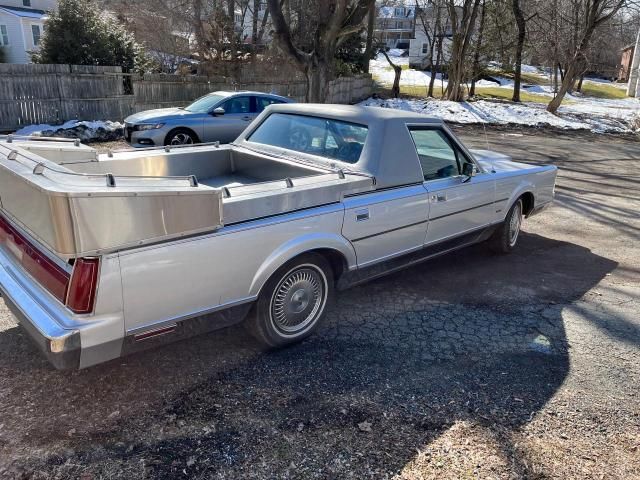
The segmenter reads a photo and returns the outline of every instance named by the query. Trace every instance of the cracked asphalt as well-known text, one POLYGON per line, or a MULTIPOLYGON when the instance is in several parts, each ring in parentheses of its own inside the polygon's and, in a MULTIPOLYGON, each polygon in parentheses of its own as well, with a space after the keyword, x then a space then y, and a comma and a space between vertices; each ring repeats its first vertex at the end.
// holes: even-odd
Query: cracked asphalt
POLYGON ((317 334, 302 344, 278 351, 264 351, 238 326, 77 372, 58 372, 49 367, 3 304, 0 308, 0 478, 298 478, 302 479, 383 478, 640 478, 640 173, 640 143, 634 138, 528 130, 487 130, 467 126, 454 129, 468 146, 505 152, 522 161, 556 164, 560 169, 554 206, 526 221, 517 251, 507 256, 493 255, 481 244, 340 293, 317 334))

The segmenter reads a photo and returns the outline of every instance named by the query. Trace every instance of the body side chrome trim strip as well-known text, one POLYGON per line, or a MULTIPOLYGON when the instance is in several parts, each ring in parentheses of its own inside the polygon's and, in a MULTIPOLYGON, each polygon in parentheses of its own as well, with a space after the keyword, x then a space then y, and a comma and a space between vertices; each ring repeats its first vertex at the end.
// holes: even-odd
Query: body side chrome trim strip
POLYGON ((391 229, 385 231, 354 239, 350 240, 352 242, 356 242, 371 238, 389 233, 400 230, 426 223, 430 220, 425 220, 417 222, 411 224, 405 225, 391 229))
POLYGON ((167 319, 126 330, 125 335, 136 335, 142 333, 159 329, 165 326, 174 325, 179 322, 201 316, 217 312, 223 310, 255 301, 258 296, 256 295, 229 302, 216 306, 167 319))
POLYGON ((509 200, 508 198, 502 198, 504 199, 494 200, 494 201, 479 205, 465 209, 450 213, 431 218, 428 220, 432 221, 440 219, 451 216, 469 211, 480 208, 495 204, 501 202, 509 200))

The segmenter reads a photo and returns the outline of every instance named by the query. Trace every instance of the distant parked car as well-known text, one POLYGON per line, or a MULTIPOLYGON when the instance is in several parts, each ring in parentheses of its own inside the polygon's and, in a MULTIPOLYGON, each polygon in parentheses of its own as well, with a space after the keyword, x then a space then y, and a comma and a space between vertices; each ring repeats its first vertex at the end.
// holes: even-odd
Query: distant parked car
POLYGON ((237 92, 217 91, 201 97, 186 107, 158 109, 143 111, 125 118, 125 140, 135 147, 144 147, 168 145, 180 145, 218 141, 228 143, 234 140, 258 114, 262 112, 268 105, 294 102, 291 99, 277 95, 246 91, 237 92))

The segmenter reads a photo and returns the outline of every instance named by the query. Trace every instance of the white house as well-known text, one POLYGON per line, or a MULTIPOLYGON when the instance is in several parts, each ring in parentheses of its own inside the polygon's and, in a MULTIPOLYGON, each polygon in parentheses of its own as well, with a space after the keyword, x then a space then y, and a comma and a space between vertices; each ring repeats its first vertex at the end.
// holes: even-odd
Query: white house
POLYGON ((44 25, 47 18, 47 12, 55 10, 57 6, 57 0, 0 0, 0 47, 4 52, 5 62, 10 63, 31 63, 29 52, 36 51, 44 30, 44 25))
POLYGON ((410 39, 414 36, 415 22, 415 13, 416 9, 410 0, 397 6, 389 6, 383 5, 378 7, 374 33, 375 37, 391 49, 409 49, 410 39))
MULTIPOLYGON (((433 36, 433 32, 435 24, 435 13, 432 5, 418 9, 416 13, 415 30, 413 38, 410 40, 409 55, 409 65, 413 68, 423 69, 430 65, 432 61, 430 54, 431 41, 434 40, 433 36), (431 32, 428 36, 426 32, 431 32)), ((448 13, 445 11, 440 21, 445 25, 440 35, 442 35, 443 62, 447 62, 450 55, 452 36, 453 34, 448 13)), ((460 17, 462 12, 458 12, 460 17)), ((434 51, 434 56, 438 53, 434 51)))

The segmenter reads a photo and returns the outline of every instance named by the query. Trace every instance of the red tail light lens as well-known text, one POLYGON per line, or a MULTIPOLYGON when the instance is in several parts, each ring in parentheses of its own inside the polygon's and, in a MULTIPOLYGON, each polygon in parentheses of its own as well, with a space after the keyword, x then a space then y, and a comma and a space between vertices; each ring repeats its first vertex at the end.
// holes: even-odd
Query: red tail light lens
POLYGON ((69 309, 76 313, 89 313, 93 310, 98 279, 99 263, 99 258, 78 258, 75 262, 68 290, 66 304, 69 309))
POLYGON ((62 303, 65 303, 69 274, 43 254, 30 242, 6 221, 0 216, 0 244, 13 255, 22 267, 47 290, 62 303))

